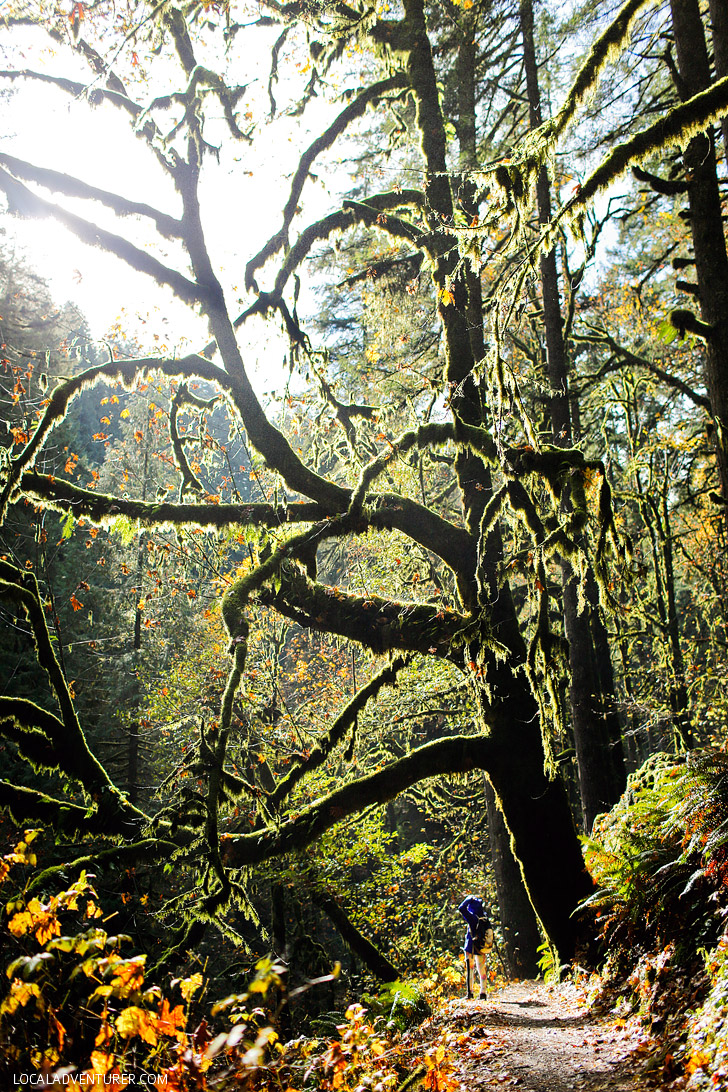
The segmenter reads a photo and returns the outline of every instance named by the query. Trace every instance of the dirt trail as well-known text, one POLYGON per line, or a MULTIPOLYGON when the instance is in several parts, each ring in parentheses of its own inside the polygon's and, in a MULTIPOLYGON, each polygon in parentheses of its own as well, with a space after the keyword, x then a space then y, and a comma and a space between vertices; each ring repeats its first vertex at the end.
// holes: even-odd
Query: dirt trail
POLYGON ((585 997, 571 985, 550 987, 541 982, 511 983, 485 1001, 452 1000, 442 1014, 443 1032, 456 1059, 451 1074, 464 1092, 476 1092, 487 1089, 516 1087, 523 1092, 599 1092, 643 1092, 647 1085, 645 1066, 650 1044, 639 1028, 614 1018, 596 1018, 588 1012, 585 997))

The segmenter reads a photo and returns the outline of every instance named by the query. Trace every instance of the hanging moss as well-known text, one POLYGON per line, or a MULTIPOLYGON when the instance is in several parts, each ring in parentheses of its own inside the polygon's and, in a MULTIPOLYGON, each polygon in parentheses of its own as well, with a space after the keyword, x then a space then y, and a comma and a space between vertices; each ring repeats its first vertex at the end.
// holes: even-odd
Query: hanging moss
MULTIPOLYGON (((95 807, 99 815, 106 817, 112 827, 121 816, 131 827, 144 818, 143 814, 127 800, 114 784, 107 772, 89 748, 78 718, 66 679, 59 664, 47 626, 35 576, 31 573, 22 571, 5 561, 0 560, 0 594, 13 599, 23 610, 29 621, 37 660, 45 672, 60 710, 61 717, 43 717, 40 721, 42 728, 50 730, 52 744, 58 755, 58 767, 63 774, 80 784, 88 796, 96 801, 95 807)), ((24 711, 29 714, 33 703, 25 703, 24 711)))
POLYGON ((603 192, 633 164, 642 162, 654 154, 676 146, 686 146, 692 138, 703 132, 710 126, 719 122, 728 110, 728 75, 686 101, 676 106, 650 126, 640 131, 628 140, 616 145, 586 180, 575 195, 564 207, 560 216, 564 214, 569 222, 573 222, 576 215, 588 206, 597 194, 603 192))

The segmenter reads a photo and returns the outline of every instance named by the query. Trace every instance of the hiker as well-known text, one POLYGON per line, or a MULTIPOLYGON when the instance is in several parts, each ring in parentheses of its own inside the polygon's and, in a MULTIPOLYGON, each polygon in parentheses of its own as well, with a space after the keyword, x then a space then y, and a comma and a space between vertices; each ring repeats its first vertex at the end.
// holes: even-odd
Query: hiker
POLYGON ((472 972, 473 962, 477 968, 480 984, 479 1000, 484 1000, 487 996, 485 987, 487 964, 487 955, 494 945, 494 933, 482 899, 473 895, 468 895, 457 909, 467 923, 464 946, 466 969, 467 998, 471 999, 473 995, 471 986, 473 982, 472 972))

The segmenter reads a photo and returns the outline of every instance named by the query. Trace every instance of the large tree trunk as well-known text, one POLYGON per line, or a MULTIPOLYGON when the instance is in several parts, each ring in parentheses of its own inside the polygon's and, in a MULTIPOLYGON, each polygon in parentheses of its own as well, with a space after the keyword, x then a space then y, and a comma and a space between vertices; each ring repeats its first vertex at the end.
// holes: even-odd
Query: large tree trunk
MULTIPOLYGON (((612 806, 623 791, 626 778, 622 748, 612 739, 604 711, 614 705, 613 694, 602 693, 601 688, 607 681, 597 670, 590 625, 602 626, 598 613, 580 610, 577 580, 570 565, 565 560, 562 564, 562 591, 564 627, 569 646, 570 686, 569 692, 573 732, 578 765, 580 793, 585 827, 590 830, 596 815, 612 806)), ((547 373, 550 389, 549 407, 554 445, 571 448, 573 437, 568 385, 568 362, 563 330, 556 252, 553 248, 541 256, 540 263, 547 373)), ((542 123, 540 92, 534 40, 532 0, 522 0, 520 8, 525 70, 531 129, 542 123)), ((539 225, 549 225, 552 215, 549 177, 545 166, 536 181, 539 225)))
POLYGON ((490 783, 486 779, 485 790, 490 850, 498 902, 501 927, 505 946, 505 959, 509 973, 514 977, 529 978, 535 977, 538 972, 537 950, 542 940, 536 916, 524 885, 520 869, 511 852, 510 837, 490 783))
POLYGON ((562 960, 572 959, 579 945, 592 939, 583 937, 581 924, 574 912, 579 903, 593 893, 593 883, 585 868, 564 784, 558 775, 550 779, 544 770, 544 750, 538 706, 522 667, 525 652, 510 598, 504 593, 492 608, 492 622, 495 635, 512 650, 508 661, 491 659, 487 673, 487 686, 475 679, 473 686, 475 699, 490 746, 486 771, 510 835, 512 852, 518 864, 535 913, 545 933, 556 947, 562 960))
MULTIPOLYGON (((486 778, 485 787, 490 850, 509 972, 515 976, 528 977, 537 974, 537 948, 541 941, 538 923, 510 844, 510 837, 492 787, 486 778)), ((457 60, 458 111, 456 125, 459 147, 459 164, 464 174, 459 196, 465 213, 472 218, 478 211, 474 184, 468 180, 468 172, 478 168, 478 156, 476 134, 476 15, 474 9, 464 9, 459 14, 461 37, 458 47, 457 60)), ((483 333, 483 296, 480 275, 468 266, 463 273, 467 284, 467 321, 473 360, 482 360, 486 352, 483 333)), ((493 495, 492 481, 488 468, 479 460, 470 458, 470 471, 477 476, 482 504, 493 495)), ((485 546, 490 554, 488 568, 495 574, 502 555, 501 542, 495 537, 485 546)), ((476 527, 482 513, 479 508, 471 516, 471 525, 476 527)), ((461 453, 458 457, 463 468, 468 456, 461 453)), ((498 593, 494 582, 493 593, 498 593)))
MULTIPOLYGON (((713 136, 712 131, 692 138, 684 154, 692 234, 702 319, 712 328, 707 340, 706 381, 714 426, 714 438, 723 505, 728 505, 728 266, 713 136)), ((711 85, 711 70, 698 0, 670 0, 682 99, 688 99, 711 85)), ((723 47, 718 21, 718 37, 723 47)), ((728 506, 725 515, 728 522, 728 506)))

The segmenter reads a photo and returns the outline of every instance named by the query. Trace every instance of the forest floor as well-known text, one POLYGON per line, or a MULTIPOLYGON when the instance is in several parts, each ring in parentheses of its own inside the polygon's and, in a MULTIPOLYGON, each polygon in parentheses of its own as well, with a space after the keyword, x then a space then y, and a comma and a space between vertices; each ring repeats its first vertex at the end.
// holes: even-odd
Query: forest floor
POLYGON ((437 1073, 427 1086, 462 1092, 514 1087, 523 1092, 598 1092, 641 1092, 651 1085, 650 1072, 658 1046, 635 1020, 621 1020, 613 1014, 597 1016, 590 1012, 586 994, 570 983, 552 986, 538 980, 510 984, 490 994, 487 1001, 450 1000, 425 1024, 411 1033, 414 1048, 422 1051, 424 1037, 432 1043, 426 1054, 437 1073))

